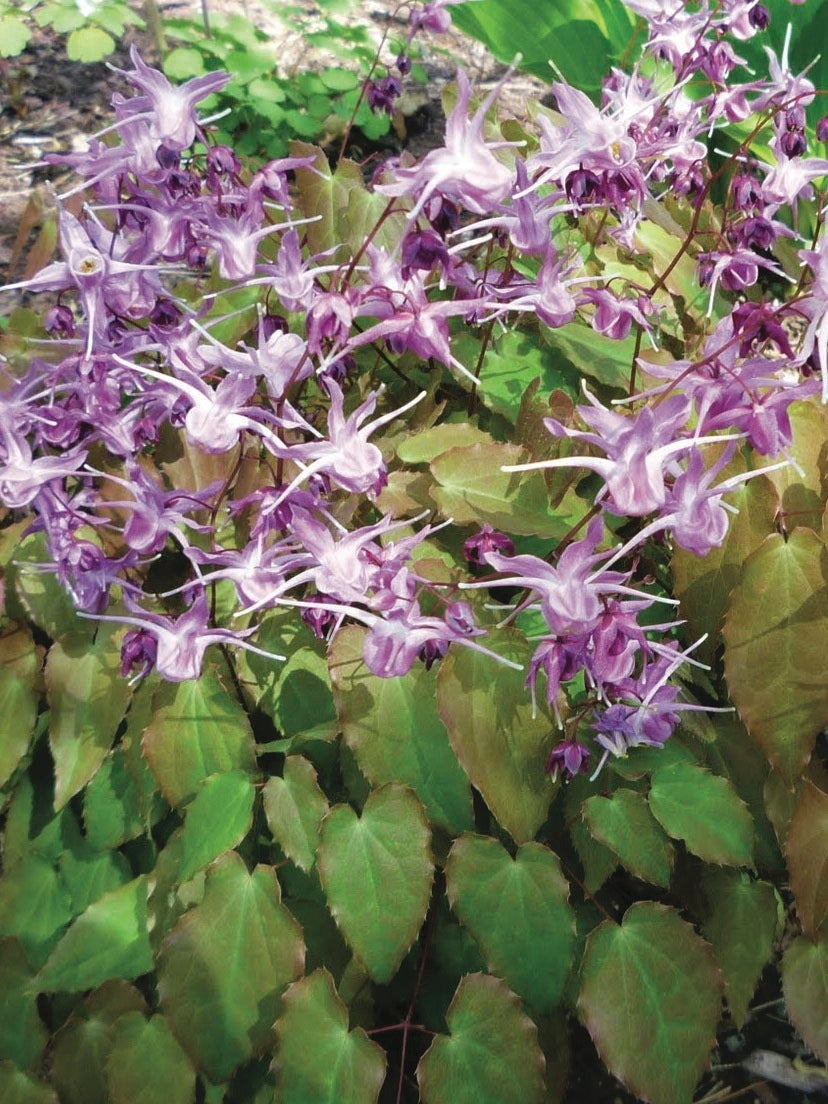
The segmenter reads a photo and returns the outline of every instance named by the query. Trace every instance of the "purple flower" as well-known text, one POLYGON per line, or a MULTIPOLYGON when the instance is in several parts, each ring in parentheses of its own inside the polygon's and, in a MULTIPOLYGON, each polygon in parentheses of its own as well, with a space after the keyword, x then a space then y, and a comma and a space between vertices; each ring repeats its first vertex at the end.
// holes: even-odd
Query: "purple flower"
POLYGON ((545 767, 546 773, 551 775, 553 781, 557 781, 558 773, 562 772, 565 780, 571 780, 578 774, 587 770, 590 756, 589 750, 585 745, 574 739, 570 739, 556 745, 550 752, 545 767))

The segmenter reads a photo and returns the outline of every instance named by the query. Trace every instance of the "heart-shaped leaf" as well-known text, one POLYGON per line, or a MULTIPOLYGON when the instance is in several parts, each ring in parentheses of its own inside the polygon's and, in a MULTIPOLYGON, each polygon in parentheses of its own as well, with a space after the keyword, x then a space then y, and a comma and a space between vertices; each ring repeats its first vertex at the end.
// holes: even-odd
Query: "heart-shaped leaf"
POLYGON ((374 979, 380 982, 389 981, 418 933, 428 906, 433 870, 429 849, 430 831, 421 805, 413 791, 392 783, 371 793, 359 817, 349 806, 335 805, 323 823, 317 863, 330 910, 349 945, 374 979))

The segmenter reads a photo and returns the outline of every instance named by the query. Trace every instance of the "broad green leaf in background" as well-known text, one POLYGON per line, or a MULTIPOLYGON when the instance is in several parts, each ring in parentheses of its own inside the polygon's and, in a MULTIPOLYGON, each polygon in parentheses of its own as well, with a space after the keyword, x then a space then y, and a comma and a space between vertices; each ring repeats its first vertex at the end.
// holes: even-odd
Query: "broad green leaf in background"
POLYGON ((118 726, 125 713, 130 694, 128 682, 120 675, 120 641, 124 631, 121 627, 106 623, 99 628, 93 644, 85 634, 68 634, 50 648, 45 669, 47 696, 50 709, 49 740, 55 767, 55 808, 59 809, 87 783, 103 762, 113 742, 118 726))
POLYGON ((252 823, 255 787, 247 776, 237 770, 211 776, 205 780, 186 812, 185 822, 181 834, 182 857, 179 876, 182 882, 189 880, 195 872, 238 844, 248 832, 252 823))
POLYGON ((226 1080, 237 1065, 261 1051, 267 1044, 282 990, 302 973, 305 949, 297 923, 281 903, 279 886, 272 868, 259 866, 249 874, 239 854, 228 852, 209 869, 204 900, 185 914, 165 939, 158 964, 158 988, 161 1007, 179 1041, 200 1070, 216 1084, 226 1080))
POLYGON ((437 672, 416 664, 406 676, 385 680, 371 674, 363 660, 362 649, 365 631, 356 627, 345 627, 337 634, 330 649, 329 661, 335 701, 344 738, 366 778, 375 786, 395 781, 410 786, 422 801, 430 821, 457 835, 473 826, 472 800, 468 780, 451 749, 447 732, 436 706, 437 672))
POLYGON ((382 983, 390 981, 420 929, 427 910, 433 874, 430 852, 430 832, 421 803, 412 791, 395 783, 372 791, 359 817, 349 806, 335 805, 323 823, 317 863, 330 911, 351 948, 374 979, 382 983))
POLYGON ((61 991, 76 992, 89 989, 111 978, 133 979, 151 970, 153 963, 147 928, 147 883, 145 877, 140 877, 100 897, 75 920, 52 952, 36 979, 40 992, 61 991))
POLYGON ((696 1083, 708 1063, 720 1012, 721 980, 708 946, 674 910, 651 902, 638 902, 627 911, 621 925, 606 920, 588 936, 581 972, 582 984, 577 1009, 608 1069, 633 1092, 654 1104, 690 1104, 696 1083))
MULTIPOLYGON (((544 769, 554 731, 554 723, 540 700, 534 718, 531 699, 524 686, 525 674, 471 649, 455 647, 443 662, 438 679, 438 707, 458 760, 496 818, 518 844, 531 840, 546 818, 555 789, 544 769)), ((487 647, 507 658, 527 665, 531 657, 530 646, 515 633, 501 631, 488 635, 487 647)))
POLYGON ((6 631, 0 639, 0 717, 14 718, 14 724, 6 726, 0 740, 0 787, 4 786, 28 749, 35 727, 39 697, 35 682, 42 660, 27 626, 22 626, 12 631, 6 631))
POLYGON ((9 58, 18 56, 25 48, 31 38, 31 31, 24 21, 17 16, 9 14, 0 19, 0 57, 9 58))
POLYGON ((73 31, 67 39, 67 55, 71 61, 90 63, 99 61, 113 53, 116 45, 112 37, 101 28, 93 26, 86 26, 73 31))
POLYGON ((141 1012, 133 1011, 125 1014, 115 1024, 112 1044, 106 1061, 106 1080, 111 1104, 157 1104, 162 1100, 167 1104, 191 1104, 195 1097, 195 1072, 182 1048, 173 1036, 163 1015, 155 1015, 148 1019, 141 1012))
POLYGON ((746 561, 740 586, 734 592, 724 628, 725 673, 731 698, 747 728, 783 779, 792 787, 809 761, 817 734, 828 722, 828 684, 824 676, 824 661, 828 651, 828 550, 814 531, 799 527, 786 540, 781 534, 770 535, 746 561))
POLYGON ((749 481, 727 496, 727 501, 740 511, 731 519, 723 545, 700 557, 678 547, 673 550, 672 563, 675 596, 681 601, 681 617, 686 619, 690 637, 696 639, 707 633, 708 637, 693 653, 705 662, 711 662, 719 645, 723 618, 729 606, 732 592, 740 580, 744 562, 775 529, 775 519, 779 504, 778 495, 770 480, 764 475, 749 481))
POLYGON ((58 1099, 53 1090, 46 1084, 21 1071, 9 1061, 0 1061, 0 1099, 5 1104, 58 1104, 58 1099))
POLYGON ((525 462, 525 456, 518 446, 495 443, 452 448, 435 458, 429 466, 437 484, 430 493, 441 512, 459 525, 489 523, 493 528, 519 535, 536 536, 547 539, 560 539, 571 529, 573 524, 584 512, 583 500, 577 500, 577 515, 563 506, 553 512, 550 507, 548 490, 542 473, 537 471, 506 473, 500 467, 525 462))
POLYGON ((132 876, 132 871, 124 855, 116 851, 97 852, 88 845, 86 840, 76 842, 59 857, 59 868, 61 880, 70 893, 73 914, 79 914, 105 894, 129 882, 132 876))
POLYGON ((674 857, 674 850, 663 830, 654 818, 644 796, 624 787, 608 797, 596 795, 587 799, 583 806, 583 817, 591 834, 616 854, 620 863, 635 876, 665 888, 669 887, 674 857))
POLYGON ((782 980, 786 1009, 792 1023, 806 1043, 822 1062, 828 1063, 828 935, 823 933, 815 942, 803 936, 795 939, 784 953, 781 966, 782 980))
POLYGON ((806 934, 814 935, 828 915, 828 794, 805 778, 790 824, 785 843, 785 852, 790 878, 790 886, 795 898, 799 919, 806 934))
POLYGON ((502 977, 536 1014, 551 1014, 558 1007, 573 957, 574 935, 574 916, 568 902, 569 887, 556 856, 541 844, 529 843, 519 848, 514 859, 498 841, 487 837, 464 835, 453 843, 445 868, 446 890, 452 908, 466 928, 474 935, 492 972, 502 977))
POLYGON ((385 1076, 385 1056, 383 1050, 368 1038, 360 1027, 349 1032, 348 1009, 337 994, 331 975, 326 969, 320 969, 287 987, 283 997, 281 1014, 276 1023, 277 1047, 275 1063, 276 1085, 275 1100, 281 1104, 320 1104, 323 1100, 335 1104, 375 1104, 385 1076))
POLYGON ((301 756, 288 756, 285 760, 282 777, 270 777, 264 787, 263 796, 265 816, 274 839, 293 862, 307 873, 314 864, 319 843, 321 821, 329 810, 328 801, 318 784, 316 771, 310 761, 301 756))
POLYGON ((106 1062, 114 1040, 114 1025, 125 1013, 146 1012, 146 1002, 135 987, 122 980, 110 980, 92 992, 55 1035, 50 1056, 50 1077, 60 1096, 61 1104, 111 1104, 106 1078, 106 1062))
POLYGON ((454 447, 465 447, 475 444, 493 444, 491 436, 469 422, 452 423, 443 423, 415 432, 401 440, 396 449, 397 455, 405 464, 418 464, 429 463, 436 457, 454 447))
POLYGON ((30 853, 4 872, 0 882, 0 936, 8 935, 19 938, 29 958, 36 967, 42 965, 62 930, 72 920, 71 897, 51 862, 39 854, 30 853))
POLYGON ((467 975, 461 980, 446 1014, 449 1035, 437 1035, 417 1067, 417 1077, 423 1104, 528 1104, 540 1104, 543 1098, 545 1061, 538 1043, 536 1026, 523 1011, 519 999, 500 978, 475 973, 467 975))
POLYGON ((253 778, 255 774, 255 748, 250 720, 241 705, 224 690, 214 672, 208 667, 199 679, 161 685, 153 700, 154 716, 143 736, 143 751, 159 787, 167 800, 174 806, 190 800, 208 776, 238 769, 253 778))
MULTIPOLYGON (((777 488, 783 512, 790 515, 789 530, 800 524, 815 530, 819 528, 820 519, 828 501, 828 406, 822 403, 818 395, 810 399, 792 404, 789 413, 793 440, 787 454, 797 463, 769 473, 768 477, 777 488)), ((828 3, 825 10, 828 18, 828 3)))
POLYGON ((0 1059, 11 1059, 22 1068, 31 1068, 47 1043, 48 1036, 37 1010, 36 997, 30 985, 34 972, 19 941, 12 938, 0 939, 0 1059))
POLYGON ((689 763, 677 763, 654 771, 648 801, 653 815, 670 837, 683 841, 690 852, 708 862, 734 866, 752 866, 754 831, 750 813, 727 779, 712 774, 699 766, 689 763))
POLYGON ((702 877, 702 888, 709 905, 703 929, 723 974, 727 1003, 737 1028, 743 1025, 749 1004, 762 971, 770 960, 777 927, 777 899, 772 886, 767 882, 753 880, 746 872, 705 867, 702 877))
POLYGON ((42 571, 35 566, 51 560, 43 533, 34 533, 22 540, 14 549, 13 563, 9 567, 9 575, 15 595, 31 620, 51 638, 57 639, 70 632, 79 632, 91 640, 95 626, 79 617, 68 594, 54 572, 42 571))
MULTIPOLYGON (((287 653, 289 657, 278 672, 278 680, 272 694, 261 705, 270 711, 282 735, 287 738, 299 734, 313 738, 331 739, 337 732, 336 710, 332 696, 326 660, 319 652, 308 647, 296 647, 287 653)), ((251 669, 256 669, 255 656, 251 656, 251 669)))

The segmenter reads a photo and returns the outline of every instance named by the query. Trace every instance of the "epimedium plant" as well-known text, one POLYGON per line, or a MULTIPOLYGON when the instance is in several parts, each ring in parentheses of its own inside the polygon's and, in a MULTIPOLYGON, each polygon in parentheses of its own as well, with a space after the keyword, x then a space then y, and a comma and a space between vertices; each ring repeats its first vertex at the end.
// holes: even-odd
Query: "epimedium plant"
MULTIPOLYGON (((297 140, 280 159, 247 164, 204 123, 197 106, 228 80, 210 71, 176 87, 134 53, 108 132, 60 159, 81 181, 56 200, 60 257, 17 286, 48 297, 45 315, 21 307, 4 337, 0 555, 5 581, 0 688, 8 722, 0 753, 4 803, 4 872, 0 884, 0 1085, 9 1100, 113 1103, 125 1100, 535 1102, 564 1098, 571 1021, 585 1025, 606 1068, 642 1100, 689 1102, 708 1065, 722 1015, 741 1027, 763 969, 778 971, 789 1018, 817 1057, 826 1060, 826 867, 828 792, 822 761, 828 706, 822 663, 828 641, 824 456, 828 334, 821 193, 826 125, 805 115, 818 90, 771 49, 767 77, 740 68, 738 45, 765 33, 767 9, 743 0, 676 11, 632 0, 648 31, 604 83, 600 106, 563 78, 552 84, 555 108, 533 107, 534 125, 495 121, 496 90, 479 104, 460 71, 441 148, 366 168, 297 140), (707 154, 723 130, 737 147, 713 168, 707 154)), ((446 28, 449 4, 436 0, 412 10, 411 27, 446 28)), ((398 86, 383 76, 366 91, 378 111, 393 106, 398 86)))

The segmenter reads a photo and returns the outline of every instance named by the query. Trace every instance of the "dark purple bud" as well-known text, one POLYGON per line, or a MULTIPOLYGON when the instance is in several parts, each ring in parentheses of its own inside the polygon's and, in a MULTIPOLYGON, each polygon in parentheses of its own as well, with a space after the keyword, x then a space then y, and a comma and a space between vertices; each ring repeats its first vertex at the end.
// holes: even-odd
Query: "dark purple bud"
POLYGON ((155 665, 157 653, 157 641, 154 635, 145 629, 129 630, 124 637, 121 650, 121 676, 127 678, 131 673, 138 666, 137 677, 142 677, 150 672, 155 665))
POLYGON ((168 170, 178 169, 180 162, 180 153, 162 144, 156 150, 155 156, 161 168, 168 170))
POLYGON ((218 145, 209 149, 207 155, 207 167, 209 172, 221 175, 234 175, 240 171, 240 164, 233 150, 225 145, 218 145))
POLYGON ((763 4, 758 3, 751 8, 748 14, 748 18, 750 23, 756 30, 763 31, 770 25, 770 12, 763 4))
POLYGON ((740 223, 734 228, 737 232, 740 243, 745 247, 766 250, 773 244, 777 236, 775 229, 770 221, 761 217, 749 217, 740 223))
POLYGON ((816 136, 817 140, 823 143, 828 143, 828 114, 819 120, 816 125, 816 136))
MULTIPOLYGON (((328 626, 335 620, 335 615, 329 610, 316 606, 302 609, 301 616, 302 621, 308 626, 317 638, 322 639, 328 626)), ((309 595, 305 600, 312 603, 324 601, 319 595, 309 595)))
POLYGON ((733 207, 736 211, 754 211, 763 205, 762 194, 757 180, 749 174, 739 174, 733 179, 731 192, 733 207))
POLYGON ((194 268, 203 268, 206 262, 208 250, 205 245, 198 243, 194 243, 186 250, 186 262, 189 267, 194 268))
POLYGON ((74 336, 75 329, 73 313, 70 308, 62 304, 57 304, 48 310, 45 319, 44 325, 47 332, 55 335, 59 338, 70 338, 74 336))
POLYGON ((780 147, 785 155, 790 158, 801 157, 807 152, 807 142, 803 132, 796 130, 787 130, 780 138, 780 147))
POLYGON ((347 354, 339 358, 327 366, 326 370, 317 377, 317 381, 322 389, 329 395, 327 384, 329 380, 333 380, 336 384, 342 384, 347 378, 349 374, 353 374, 357 367, 355 358, 351 354, 347 354))
POLYGON ((171 300, 166 298, 157 300, 150 314, 150 320, 152 324, 161 327, 174 327, 181 321, 181 309, 171 300))
POLYGON ((806 124, 806 114, 804 109, 801 105, 797 104, 788 109, 785 114, 785 121, 786 127, 790 129, 803 130, 806 124))
POLYGON ((460 221, 460 210, 459 206, 442 196, 436 194, 431 196, 424 206, 423 213, 437 233, 443 236, 458 228, 460 221))
POLYGON ((113 318, 108 324, 106 328, 106 337, 109 344, 113 347, 118 347, 123 344, 125 338, 128 332, 128 328, 125 322, 119 318, 113 318))
POLYGON ((567 740, 553 747, 546 762, 545 771, 556 779, 559 772, 563 772, 564 780, 569 781, 579 773, 586 771, 590 754, 589 749, 584 745, 576 740, 567 740))
POLYGON ((276 314, 269 313, 262 316, 262 330, 265 341, 268 341, 275 333, 287 333, 289 329, 287 320, 284 316, 276 314))
POLYGON ((404 53, 401 53, 397 58, 395 64, 398 71, 403 77, 408 75, 411 72, 412 64, 410 57, 404 53))
POLYGON ((514 544, 510 538, 504 534, 494 530, 490 525, 484 524, 479 533, 469 538, 464 542, 463 551, 464 556, 468 562, 483 566, 486 562, 485 558, 486 554, 492 551, 511 556, 515 551, 514 544))
POLYGON ((401 83, 398 77, 390 74, 380 80, 368 82, 366 91, 368 104, 372 111, 376 112, 383 111, 391 115, 394 109, 394 103, 401 93, 401 83))
POLYGON ((426 670, 429 670, 436 661, 443 658, 447 653, 449 645, 447 641, 437 639, 433 639, 426 642, 420 649, 418 653, 419 659, 424 663, 426 670))
POLYGON ((443 239, 432 230, 410 232, 404 240, 402 249, 401 264, 401 274, 406 281, 410 278, 412 270, 430 272, 437 263, 444 272, 449 263, 449 254, 443 239))
POLYGON ((598 196, 601 190, 601 180, 595 173, 590 170, 579 168, 568 175, 565 182, 565 189, 567 196, 571 202, 578 204, 584 201, 592 201, 598 196))

